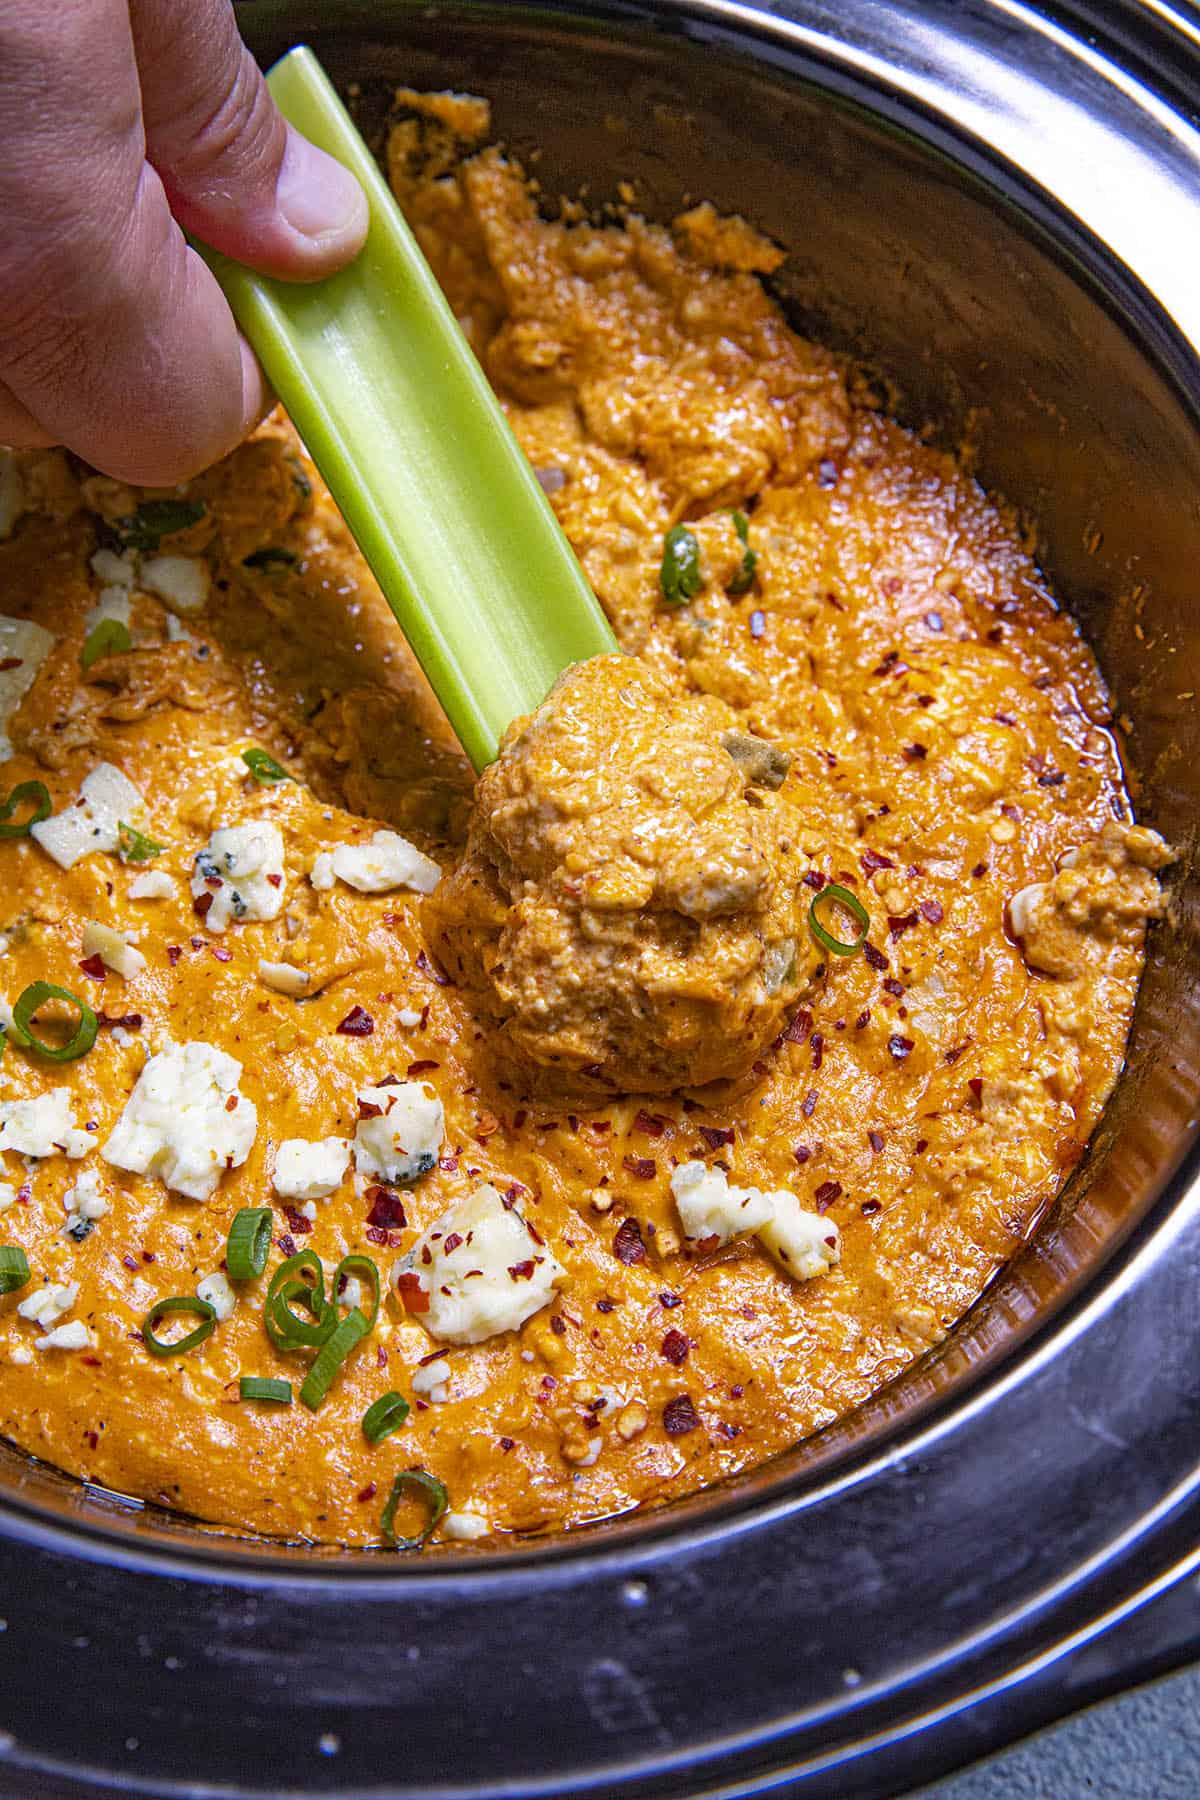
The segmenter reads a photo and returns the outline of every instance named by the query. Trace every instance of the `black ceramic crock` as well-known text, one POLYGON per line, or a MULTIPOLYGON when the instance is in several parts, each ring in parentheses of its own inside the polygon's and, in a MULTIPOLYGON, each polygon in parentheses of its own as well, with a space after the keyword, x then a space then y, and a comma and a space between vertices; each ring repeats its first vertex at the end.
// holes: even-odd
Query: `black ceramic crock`
POLYGON ((1017 0, 668 0, 605 4, 415 4, 400 0, 244 0, 242 27, 263 62, 307 39, 356 97, 365 128, 381 120, 389 82, 488 93, 500 136, 520 152, 539 147, 542 188, 605 203, 628 178, 646 211, 666 219, 691 195, 746 215, 790 250, 777 289, 798 323, 887 372, 904 416, 956 442, 969 424, 980 476, 1038 519, 1046 569, 1079 616, 1114 689, 1142 815, 1184 848, 1169 923, 1155 935, 1124 1078, 1072 1187, 951 1339, 849 1421, 720 1491, 560 1539, 411 1560, 241 1542, 93 1492, 0 1447, 0 1790, 11 1796, 415 1796, 892 1794, 1195 1651, 1200 1469, 1200 1225, 1195 1157, 1200 1033, 1195 844, 1200 782, 1200 444, 1195 413, 1200 339, 1200 14, 1165 2, 1025 6, 1017 0))

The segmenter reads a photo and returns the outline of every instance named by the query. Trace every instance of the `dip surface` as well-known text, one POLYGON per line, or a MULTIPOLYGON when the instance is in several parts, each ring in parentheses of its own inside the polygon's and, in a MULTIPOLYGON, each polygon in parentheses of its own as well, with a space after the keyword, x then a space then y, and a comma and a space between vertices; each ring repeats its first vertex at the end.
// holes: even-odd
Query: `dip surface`
MULTIPOLYGON (((103 1014, 91 1052, 59 1065, 10 1040, 0 1064, 0 1242, 26 1251, 31 1281, 0 1300, 0 1431, 76 1475, 231 1527, 322 1541, 375 1543, 394 1474, 419 1465, 445 1484, 451 1507, 437 1540, 579 1525, 680 1496, 777 1452, 860 1402, 943 1336, 1003 1264, 1079 1157, 1120 1066, 1165 846, 1133 823, 1100 673, 1011 520, 957 464, 889 422, 829 354, 795 336, 761 285, 779 252, 702 206, 667 229, 543 220, 520 173, 492 152, 456 159, 482 112, 409 96, 388 146, 392 179, 630 658, 630 683, 668 718, 675 699, 710 696, 713 719, 782 753, 782 785, 756 784, 721 764, 664 771, 660 802, 729 822, 727 910, 697 904, 685 831, 664 862, 626 857, 627 833, 588 839, 603 693, 583 694, 584 805, 571 843, 594 906, 534 921, 497 1000, 494 953, 523 894, 536 907, 546 865, 533 814, 503 840, 494 808, 471 817, 472 777, 322 487, 282 418, 179 495, 136 494, 50 453, 0 461, 0 614, 20 628, 0 640, 0 792, 42 781, 68 826, 0 842, 0 996, 49 980, 103 1014), (277 1352, 263 1329, 266 1288, 284 1257, 311 1247, 329 1275, 349 1252, 378 1265, 384 1302, 316 1411, 240 1398, 240 1375, 303 1380, 313 1356, 277 1352), (544 1072, 534 1015, 548 998, 584 1083, 598 1053, 652 1090, 559 1102, 514 1073, 513 1056, 544 1072), (656 895, 688 950, 664 1015, 646 1027, 620 960, 656 895), (200 1287, 220 1317, 196 1350, 154 1358, 140 1335, 157 1302, 200 1287), (831 954, 810 928, 808 907, 830 883, 854 896, 870 927, 856 954, 831 954), (89 811, 95 846, 70 859, 81 788, 106 764, 142 796, 134 820, 89 811), (267 1273, 229 1282, 222 1265, 235 1213, 273 1209, 267 1273), (683 1073, 713 1022, 742 1038, 738 1081, 677 1093, 683 1073), (747 958, 713 971, 747 924, 771 920, 752 956, 792 939, 773 993, 744 1004, 747 958), (368 1405, 392 1389, 414 1407, 400 1429, 373 1446, 360 1426, 368 1405), (683 524, 698 582, 663 567, 668 534, 683 524), (261 782, 242 756, 258 747, 290 778, 261 782), (598 953, 606 918, 615 923, 618 974, 598 953), (762 867, 756 833, 787 814, 762 867), (554 990, 543 949, 562 925, 554 990)), ((817 918, 840 943, 859 936, 853 915, 824 902, 817 918)))

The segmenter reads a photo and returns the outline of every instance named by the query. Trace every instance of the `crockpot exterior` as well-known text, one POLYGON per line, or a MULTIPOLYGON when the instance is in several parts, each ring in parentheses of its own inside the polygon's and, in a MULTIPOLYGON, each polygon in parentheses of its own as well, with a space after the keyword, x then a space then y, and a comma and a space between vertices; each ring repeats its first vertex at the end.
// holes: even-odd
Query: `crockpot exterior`
POLYGON ((904 415, 971 429, 982 473, 1040 519, 1049 571, 1076 608, 1119 695, 1144 814, 1186 849, 1169 927, 1156 936, 1124 1079, 1081 1176, 951 1340, 848 1422, 720 1492, 553 1542, 419 1560, 243 1543, 86 1490, 7 1451, 0 1463, 0 1791, 16 1795, 416 1796, 889 1794, 944 1771, 1073 1706, 1180 1659, 1200 1646, 1194 1580, 1200 1537, 1200 1203, 1194 1143, 1200 1062, 1200 968, 1191 864, 1200 769, 1193 695, 1200 690, 1200 438, 1193 409, 1200 386, 1200 136, 1190 112, 1200 36, 1191 8, 1064 5, 1036 14, 1012 0, 796 0, 766 8, 713 0, 595 5, 414 5, 401 0, 244 0, 241 25, 263 61, 306 39, 359 95, 369 129, 388 80, 473 86, 494 95, 502 136, 548 147, 543 168, 565 188, 633 173, 647 209, 668 217, 687 187, 748 213, 793 251, 780 291, 797 319, 894 374, 904 415))

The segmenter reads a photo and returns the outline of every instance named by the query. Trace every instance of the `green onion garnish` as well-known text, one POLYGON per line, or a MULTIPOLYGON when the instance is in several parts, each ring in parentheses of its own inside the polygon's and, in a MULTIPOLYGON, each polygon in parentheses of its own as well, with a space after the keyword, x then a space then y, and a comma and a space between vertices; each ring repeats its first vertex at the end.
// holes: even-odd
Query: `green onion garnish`
POLYGON ((860 900, 846 888, 835 883, 828 883, 814 898, 809 907, 809 924, 813 935, 824 949, 835 955, 844 956, 852 955, 862 949, 870 930, 870 916, 860 900), (831 904, 839 905, 850 913, 860 928, 859 934, 853 942, 847 943, 833 936, 821 922, 819 912, 831 904))
POLYGON ((85 670, 90 669, 101 658, 109 655, 129 652, 132 648, 132 638, 128 627, 116 618, 103 619, 88 635, 83 646, 81 658, 82 666, 85 670))
POLYGON ((320 1258, 311 1250, 301 1250, 280 1264, 271 1280, 264 1312, 264 1325, 275 1348, 283 1352, 323 1347, 337 1327, 337 1308, 325 1300, 324 1271, 320 1258), (300 1318, 292 1309, 292 1302, 301 1302, 311 1319, 300 1318), (299 1278, 301 1271, 309 1271, 313 1277, 312 1283, 299 1278))
POLYGON ((0 839, 14 839, 27 836, 33 825, 41 822, 49 817, 52 811, 52 801, 48 789, 41 781, 28 781, 16 785, 0 808, 0 839), (31 815, 21 823, 13 824, 9 823, 16 809, 27 805, 33 808, 31 815))
POLYGON ((411 1408, 406 1398, 397 1392, 389 1391, 375 1400, 367 1410, 362 1420, 362 1430, 369 1443, 376 1444, 395 1431, 401 1428, 409 1416, 411 1408))
POLYGON ((411 1469, 402 1472, 395 1477, 389 1497, 381 1516, 381 1533, 386 1542, 397 1551, 420 1550, 437 1527, 449 1504, 447 1490, 442 1482, 421 1469, 411 1469), (428 1523, 418 1535, 410 1538, 397 1537, 394 1528, 395 1514, 400 1500, 409 1490, 424 1500, 429 1509, 428 1523))
POLYGON ((179 499, 146 500, 133 514, 117 521, 114 528, 124 548, 150 552, 156 551, 163 538, 187 529, 205 516, 206 508, 202 502, 179 499))
POLYGON ((318 1353, 300 1388, 300 1400, 314 1413, 320 1407, 339 1368, 348 1355, 369 1330, 366 1319, 358 1308, 354 1308, 341 1321, 318 1353))
POLYGON ((148 1313, 142 1327, 142 1337, 147 1349, 156 1357, 163 1358, 184 1354, 197 1347, 211 1335, 217 1322, 217 1315, 212 1305, 194 1295, 181 1295, 162 1299, 148 1313), (198 1317, 200 1322, 192 1331, 175 1341, 162 1340, 156 1336, 155 1327, 162 1318, 175 1313, 183 1313, 198 1317))
POLYGON ((666 601, 672 605, 681 605, 696 595, 703 585, 700 545, 695 533, 686 526, 679 523, 666 534, 660 572, 660 587, 666 601))
POLYGON ((97 1016, 88 1005, 66 989, 47 982, 35 982, 22 992, 13 1007, 13 1028, 19 1042, 48 1060, 63 1063, 78 1059, 90 1051, 96 1039, 98 1028, 97 1016), (47 1043, 35 1036, 31 1029, 31 1022, 38 1009, 49 1000, 59 1000, 78 1010, 79 1021, 73 1036, 61 1045, 47 1043))
POLYGON ((239 1382, 239 1392, 241 1400, 258 1400, 291 1405, 293 1397, 291 1383, 283 1379, 248 1376, 241 1376, 239 1382))
POLYGON ((367 1320, 368 1330, 373 1328, 378 1314, 380 1293, 380 1278, 377 1266, 371 1258, 362 1253, 351 1253, 342 1259, 334 1273, 331 1285, 332 1300, 336 1303, 339 1297, 342 1276, 361 1275, 366 1279, 372 1290, 371 1308, 367 1320))
POLYGON ((256 570, 267 569, 273 566, 291 566, 298 563, 300 557, 294 552, 282 547, 267 546, 242 559, 242 566, 256 570))
POLYGON ((739 510, 733 510, 732 520, 738 536, 743 546, 743 556, 741 564, 728 585, 728 592, 734 596, 740 596, 749 590, 754 582, 759 553, 749 547, 749 523, 746 515, 739 510))
POLYGON ((245 1280, 260 1276, 265 1268, 271 1239, 272 1213, 269 1207, 239 1209, 234 1216, 228 1236, 226 1250, 226 1263, 228 1274, 232 1279, 245 1280))
MULTIPOLYGON (((6 1294, 16 1291, 28 1283, 31 1276, 25 1250, 15 1246, 0 1245, 0 1295, 6 1294)), ((367 1423, 364 1419, 364 1430, 367 1423)))
POLYGON ((121 861, 127 864, 140 864, 152 860, 162 853, 164 847, 123 821, 118 823, 118 851, 121 861))
POLYGON ((242 752, 242 759, 256 781, 262 785, 275 785, 292 779, 281 765, 265 751, 259 748, 253 748, 242 752))

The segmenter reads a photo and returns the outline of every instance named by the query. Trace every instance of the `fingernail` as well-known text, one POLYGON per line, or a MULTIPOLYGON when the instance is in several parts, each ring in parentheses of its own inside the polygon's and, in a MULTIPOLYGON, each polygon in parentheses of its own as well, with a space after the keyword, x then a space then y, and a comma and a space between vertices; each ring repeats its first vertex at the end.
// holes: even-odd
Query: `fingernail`
POLYGON ((254 351, 246 340, 239 336, 239 344, 241 356, 242 392, 242 438, 248 436, 260 423, 273 404, 273 399, 254 351))
POLYGON ((342 239, 349 243, 365 236, 367 221, 366 199, 357 181, 342 165, 290 128, 276 188, 276 204, 289 227, 311 240, 325 242, 342 239))

